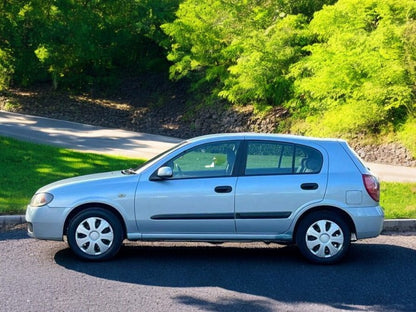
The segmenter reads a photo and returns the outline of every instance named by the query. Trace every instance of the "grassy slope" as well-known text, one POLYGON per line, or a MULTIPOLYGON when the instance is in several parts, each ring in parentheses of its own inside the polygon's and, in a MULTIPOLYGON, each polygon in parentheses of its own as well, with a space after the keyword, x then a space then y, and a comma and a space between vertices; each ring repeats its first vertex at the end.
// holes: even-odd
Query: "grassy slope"
POLYGON ((44 185, 60 179, 86 174, 100 172, 116 170, 134 167, 144 161, 139 159, 133 159, 86 153, 82 153, 54 147, 23 142, 8 138, 0 137, 0 214, 23 213, 31 197, 37 189, 44 185))
POLYGON ((386 218, 390 219, 411 218, 416 218, 416 183, 395 183, 381 182, 381 204, 385 210, 386 218))

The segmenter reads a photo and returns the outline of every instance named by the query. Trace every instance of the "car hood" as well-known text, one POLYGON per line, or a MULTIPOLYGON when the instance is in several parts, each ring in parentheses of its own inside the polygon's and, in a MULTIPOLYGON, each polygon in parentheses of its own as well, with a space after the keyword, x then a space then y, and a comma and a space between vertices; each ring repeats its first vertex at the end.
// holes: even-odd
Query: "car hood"
POLYGON ((113 171, 111 172, 100 173, 94 174, 86 175, 60 180, 44 186, 37 191, 37 193, 44 192, 50 192, 54 190, 59 188, 83 184, 87 184, 91 182, 99 184, 107 181, 129 176, 129 175, 124 174, 120 171, 113 171))

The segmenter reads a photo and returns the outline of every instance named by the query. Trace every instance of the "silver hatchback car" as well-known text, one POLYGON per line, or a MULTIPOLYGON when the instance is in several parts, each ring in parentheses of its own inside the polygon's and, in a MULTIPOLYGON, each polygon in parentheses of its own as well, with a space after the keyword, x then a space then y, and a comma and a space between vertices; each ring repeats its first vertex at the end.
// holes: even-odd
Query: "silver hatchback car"
POLYGON ((381 233, 384 215, 379 203, 379 183, 344 140, 310 138, 297 136, 242 133, 203 136, 185 141, 147 162, 139 168, 77 177, 63 180, 44 186, 36 192, 27 208, 26 217, 29 235, 38 239, 63 240, 65 236, 72 251, 81 258, 91 260, 106 260, 116 255, 124 239, 148 241, 169 241, 236 242, 257 241, 296 244, 303 256, 315 263, 335 263, 345 256, 352 240, 374 237, 381 233))

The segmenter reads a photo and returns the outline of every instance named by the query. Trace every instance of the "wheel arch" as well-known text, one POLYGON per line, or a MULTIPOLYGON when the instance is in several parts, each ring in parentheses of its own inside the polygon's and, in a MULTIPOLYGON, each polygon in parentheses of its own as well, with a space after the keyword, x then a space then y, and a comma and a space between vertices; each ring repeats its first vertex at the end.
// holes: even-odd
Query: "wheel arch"
POLYGON ((308 215, 312 213, 319 212, 327 212, 336 213, 343 218, 347 224, 349 228, 352 235, 356 236, 356 229, 353 220, 349 214, 343 210, 337 207, 331 206, 317 206, 306 211, 297 219, 295 227, 292 235, 294 243, 299 225, 304 218, 308 215))
POLYGON ((127 230, 125 222, 122 216, 118 210, 111 206, 107 204, 99 203, 87 203, 79 206, 73 209, 66 218, 64 225, 63 232, 64 235, 67 235, 69 224, 72 219, 80 212, 90 208, 100 208, 108 211, 112 213, 116 216, 120 223, 122 227, 123 231, 123 238, 127 238, 127 230))

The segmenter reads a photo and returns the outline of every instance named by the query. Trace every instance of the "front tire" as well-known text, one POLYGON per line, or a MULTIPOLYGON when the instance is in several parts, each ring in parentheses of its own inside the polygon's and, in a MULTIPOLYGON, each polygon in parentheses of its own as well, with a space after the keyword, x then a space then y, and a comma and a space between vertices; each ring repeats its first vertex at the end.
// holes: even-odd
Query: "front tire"
POLYGON ((314 263, 323 264, 332 264, 340 261, 346 254, 349 248, 351 233, 348 225, 340 215, 336 213, 327 211, 318 211, 310 214, 300 221, 296 234, 296 242, 301 253, 306 259, 314 263))
POLYGON ((86 260, 97 261, 107 260, 115 256, 118 252, 122 244, 123 238, 123 230, 119 220, 114 214, 109 211, 99 208, 90 208, 80 212, 72 218, 69 223, 67 237, 68 243, 72 251, 79 257, 86 260))

